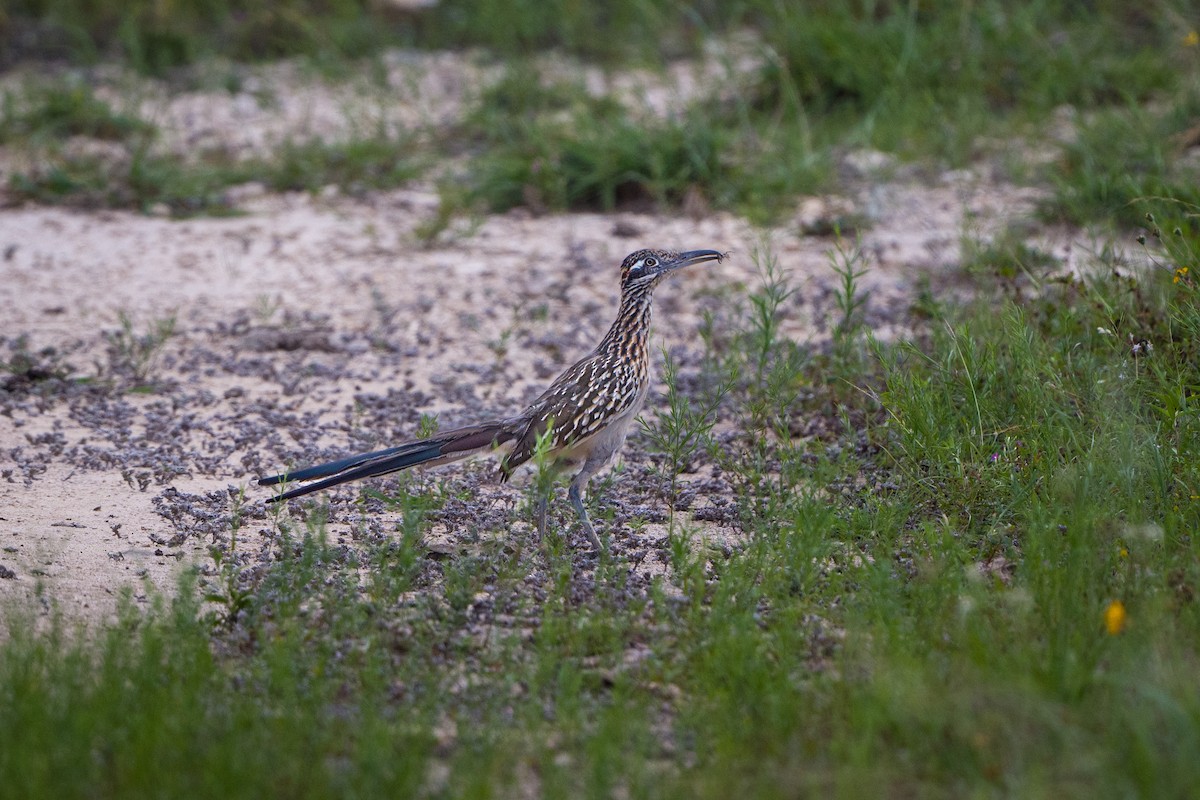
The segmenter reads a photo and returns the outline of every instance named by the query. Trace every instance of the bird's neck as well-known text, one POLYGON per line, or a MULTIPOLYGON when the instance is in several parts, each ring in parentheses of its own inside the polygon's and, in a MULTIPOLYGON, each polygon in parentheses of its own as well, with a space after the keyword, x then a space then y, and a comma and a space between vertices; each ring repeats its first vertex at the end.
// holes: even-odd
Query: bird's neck
POLYGON ((623 294, 618 315, 607 333, 597 348, 597 352, 618 354, 640 363, 644 363, 652 308, 652 291, 629 291, 623 294))

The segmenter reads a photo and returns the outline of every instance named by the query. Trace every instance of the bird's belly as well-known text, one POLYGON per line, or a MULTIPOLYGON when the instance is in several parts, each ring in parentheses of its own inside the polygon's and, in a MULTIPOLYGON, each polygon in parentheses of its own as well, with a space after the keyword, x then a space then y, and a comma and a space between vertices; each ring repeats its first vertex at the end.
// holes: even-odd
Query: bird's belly
POLYGON ((560 466, 574 466, 590 460, 606 463, 620 450, 644 402, 644 393, 628 408, 602 429, 594 434, 567 445, 554 453, 555 463, 560 466))

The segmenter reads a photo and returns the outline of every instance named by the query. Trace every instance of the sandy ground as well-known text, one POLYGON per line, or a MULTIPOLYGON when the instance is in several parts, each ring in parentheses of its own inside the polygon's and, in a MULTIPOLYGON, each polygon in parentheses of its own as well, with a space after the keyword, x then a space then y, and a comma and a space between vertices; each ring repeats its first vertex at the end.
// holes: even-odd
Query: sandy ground
MULTIPOLYGON (((520 210, 462 225, 429 248, 418 244, 412 230, 435 213, 438 197, 426 186, 350 199, 333 193, 252 197, 239 218, 176 221, 124 212, 85 212, 30 206, 0 210, 0 306, 4 314, 2 362, 27 349, 45 371, 63 370, 76 380, 0 380, 0 604, 12 601, 87 617, 110 615, 122 586, 144 600, 151 585, 169 590, 182 564, 211 570, 210 547, 228 548, 232 515, 245 491, 240 549, 253 554, 280 521, 261 505, 267 494, 252 478, 318 459, 395 443, 413 435, 424 412, 448 426, 518 409, 599 339, 615 312, 617 264, 640 247, 732 250, 729 260, 681 275, 659 289, 653 339, 689 365, 701 350, 697 334, 704 310, 735 306, 756 281, 752 252, 768 241, 798 291, 786 308, 785 334, 803 342, 820 342, 832 312, 831 239, 802 235, 800 222, 848 204, 871 221, 860 235, 869 293, 867 321, 881 338, 903 335, 904 312, 925 277, 936 292, 954 291, 942 278, 958 258, 963 234, 984 235, 1028 214, 1037 194, 974 172, 957 172, 924 178, 861 158, 848 164, 842 197, 801 199, 795 220, 766 232, 724 213, 698 219, 636 214, 535 216, 520 210), (133 378, 131 360, 113 343, 123 313, 139 333, 172 316, 176 331, 133 378)), ((476 464, 442 467, 441 474, 469 482, 471 502, 438 517, 429 545, 452 547, 464 535, 503 535, 493 523, 521 500, 521 487, 494 484, 487 469, 476 464)), ((205 135, 250 142, 281 136, 288 120, 264 114, 265 131, 248 123, 260 113, 207 115, 202 93, 171 100, 205 122, 205 135)), ((615 482, 623 512, 645 514, 640 537, 662 536, 662 503, 630 486, 647 467, 645 448, 634 436, 615 482)), ((393 531, 395 512, 356 502, 358 487, 330 492, 330 536, 341 538, 369 526, 393 531)), ((455 64, 452 78, 415 75, 406 113, 426 119, 439 91, 459 103, 476 68, 455 64)), ((696 525, 718 539, 727 523, 703 509, 724 503, 720 486, 705 477, 690 510, 696 525)), ((1070 261, 1069 233, 1044 245, 1070 261)))

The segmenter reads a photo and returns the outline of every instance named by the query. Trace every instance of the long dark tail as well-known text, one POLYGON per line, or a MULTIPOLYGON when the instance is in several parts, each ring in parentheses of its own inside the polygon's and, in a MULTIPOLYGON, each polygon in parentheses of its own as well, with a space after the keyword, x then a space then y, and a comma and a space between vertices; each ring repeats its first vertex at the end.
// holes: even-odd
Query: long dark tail
POLYGON ((459 428, 395 447, 357 455, 296 471, 259 479, 258 485, 269 486, 295 481, 317 481, 272 497, 267 502, 272 503, 288 500, 354 480, 384 475, 418 465, 436 465, 458 460, 508 443, 520 434, 519 427, 510 419, 495 422, 459 428))

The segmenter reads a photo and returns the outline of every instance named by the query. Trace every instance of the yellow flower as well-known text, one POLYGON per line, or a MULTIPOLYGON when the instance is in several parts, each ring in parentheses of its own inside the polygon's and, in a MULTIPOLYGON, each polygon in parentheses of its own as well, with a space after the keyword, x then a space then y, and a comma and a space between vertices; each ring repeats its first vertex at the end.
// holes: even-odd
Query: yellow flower
POLYGON ((1119 600, 1113 600, 1107 606, 1104 612, 1104 624, 1108 635, 1113 636, 1120 634, 1125 629, 1127 618, 1127 614, 1124 604, 1119 600))
POLYGON ((1176 269, 1174 274, 1173 283, 1178 284, 1181 280, 1185 279, 1188 273, 1189 269, 1188 267, 1181 267, 1176 269))
POLYGON ((1183 40, 1184 45, 1188 47, 1195 47, 1200 45, 1200 34, 1195 30, 1190 30, 1185 36, 1183 40))
POLYGON ((1122 546, 1119 550, 1119 556, 1124 559, 1129 557, 1129 552, 1127 548, 1122 546))

